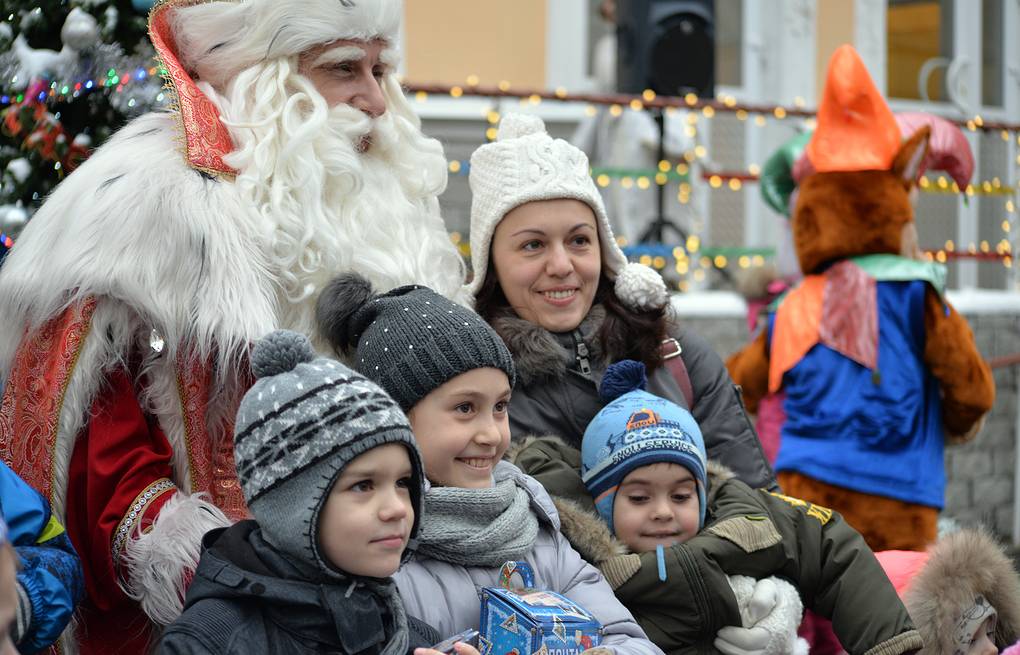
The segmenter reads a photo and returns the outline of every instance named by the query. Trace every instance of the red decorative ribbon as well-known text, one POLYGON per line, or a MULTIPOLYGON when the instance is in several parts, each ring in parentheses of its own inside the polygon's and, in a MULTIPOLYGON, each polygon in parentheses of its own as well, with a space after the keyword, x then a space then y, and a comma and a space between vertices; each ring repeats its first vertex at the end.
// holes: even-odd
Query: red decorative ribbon
POLYGON ((200 89, 182 65, 177 54, 175 40, 169 25, 169 14, 177 7, 201 4, 203 0, 165 0, 156 5, 150 13, 149 22, 150 38, 159 57, 166 81, 176 94, 185 139, 186 157, 189 165, 196 169, 215 175, 235 175, 236 171, 224 162, 223 157, 234 149, 228 130, 221 120, 218 108, 200 89))

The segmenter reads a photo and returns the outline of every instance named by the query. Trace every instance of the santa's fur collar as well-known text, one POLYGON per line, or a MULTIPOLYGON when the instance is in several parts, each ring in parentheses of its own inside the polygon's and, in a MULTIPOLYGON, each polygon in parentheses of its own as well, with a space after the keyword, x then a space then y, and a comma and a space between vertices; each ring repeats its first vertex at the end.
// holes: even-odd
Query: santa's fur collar
MULTIPOLYGON (((265 261, 250 208, 233 184, 216 180, 187 166, 178 146, 173 115, 155 112, 138 118, 125 127, 61 183, 29 223, 0 272, 0 371, 7 372, 24 329, 33 329, 83 298, 94 296, 121 304, 164 339, 167 356, 173 357, 181 343, 203 355, 233 361, 250 343, 275 327, 278 293, 265 261)), ((130 353, 131 342, 113 345, 113 352, 130 353)), ((115 335, 134 340, 138 335, 115 335)))

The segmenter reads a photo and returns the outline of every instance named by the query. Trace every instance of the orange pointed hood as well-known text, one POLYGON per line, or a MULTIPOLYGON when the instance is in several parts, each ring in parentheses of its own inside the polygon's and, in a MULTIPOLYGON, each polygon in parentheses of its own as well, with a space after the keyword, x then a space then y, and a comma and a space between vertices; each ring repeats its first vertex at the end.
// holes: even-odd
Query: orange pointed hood
POLYGON ((816 172, 887 170, 901 145, 901 133, 893 114, 885 100, 879 92, 856 50, 849 44, 838 48, 830 59, 824 91, 817 118, 817 128, 806 150, 816 172))

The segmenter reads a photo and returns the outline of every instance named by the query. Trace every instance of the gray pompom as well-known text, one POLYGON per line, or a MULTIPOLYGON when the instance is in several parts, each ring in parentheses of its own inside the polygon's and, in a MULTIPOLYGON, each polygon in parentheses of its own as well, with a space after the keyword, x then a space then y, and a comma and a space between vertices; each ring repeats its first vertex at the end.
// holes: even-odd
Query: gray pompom
POLYGON ((273 376, 293 370, 300 363, 312 361, 317 356, 307 336, 288 330, 278 330, 269 334, 256 343, 251 356, 251 366, 253 374, 258 378, 273 376))
POLYGON ((364 321, 355 318, 359 311, 374 295, 371 283, 360 274, 351 272, 340 275, 333 280, 323 289, 317 302, 316 315, 319 331, 331 344, 338 353, 347 353, 356 348, 364 326, 364 321))

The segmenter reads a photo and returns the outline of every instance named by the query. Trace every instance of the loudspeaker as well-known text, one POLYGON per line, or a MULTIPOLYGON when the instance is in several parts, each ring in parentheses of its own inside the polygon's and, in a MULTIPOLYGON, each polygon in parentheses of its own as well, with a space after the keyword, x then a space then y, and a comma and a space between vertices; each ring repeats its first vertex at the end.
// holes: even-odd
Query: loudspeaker
POLYGON ((617 86, 620 93, 639 94, 649 88, 659 95, 680 96, 693 92, 700 97, 714 97, 715 44, 714 39, 714 0, 617 0, 617 86))

